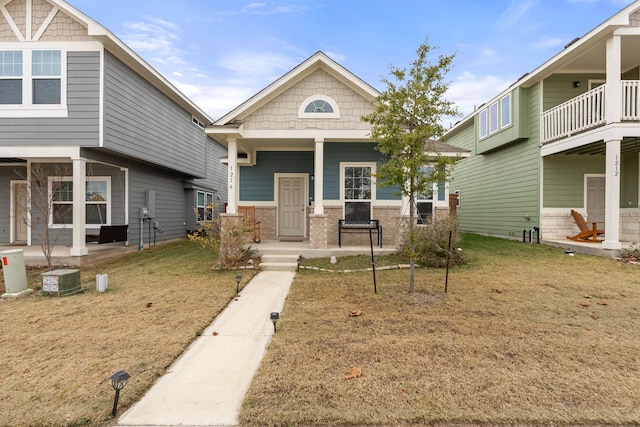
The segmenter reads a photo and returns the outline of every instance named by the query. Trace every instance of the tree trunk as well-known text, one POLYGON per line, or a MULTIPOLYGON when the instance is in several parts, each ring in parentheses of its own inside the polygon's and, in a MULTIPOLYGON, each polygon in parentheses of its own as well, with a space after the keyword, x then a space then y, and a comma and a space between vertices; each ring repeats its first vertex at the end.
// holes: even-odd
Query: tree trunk
POLYGON ((415 265, 415 247, 414 224, 414 208, 413 210, 415 195, 413 191, 413 178, 412 176, 409 198, 409 206, 410 210, 409 215, 409 228, 410 250, 410 276, 409 293, 414 292, 415 286, 414 287, 415 265))

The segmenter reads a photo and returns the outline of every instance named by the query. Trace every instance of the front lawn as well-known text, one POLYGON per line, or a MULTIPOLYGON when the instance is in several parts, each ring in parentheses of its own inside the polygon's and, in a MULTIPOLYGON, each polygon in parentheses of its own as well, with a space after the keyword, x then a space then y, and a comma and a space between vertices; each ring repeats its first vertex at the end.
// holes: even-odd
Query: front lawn
MULTIPOLYGON (((569 257, 562 249, 469 235, 460 245, 469 263, 450 272, 448 294, 444 294, 444 270, 416 270, 416 293, 408 294, 408 270, 378 271, 377 278, 378 295, 373 293, 371 272, 333 273, 303 270, 297 275, 267 355, 245 401, 241 417, 243 425, 422 425, 426 424, 529 425, 619 425, 640 423, 640 305, 640 268, 609 259, 579 255, 569 257)), ((354 268, 354 260, 344 262, 354 268)), ((362 267, 368 266, 363 256, 362 267)))

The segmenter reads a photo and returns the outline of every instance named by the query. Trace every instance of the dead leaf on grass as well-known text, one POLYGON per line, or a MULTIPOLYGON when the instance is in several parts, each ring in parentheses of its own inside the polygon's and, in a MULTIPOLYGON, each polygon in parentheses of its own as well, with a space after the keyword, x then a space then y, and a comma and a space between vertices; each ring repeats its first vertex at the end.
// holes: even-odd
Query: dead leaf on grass
POLYGON ((362 372, 361 368, 357 367, 354 367, 345 375, 345 379, 351 379, 356 378, 362 376, 362 372))
POLYGON ((581 302, 580 305, 584 307, 588 307, 590 304, 587 302, 581 302))
POLYGON ((360 310, 354 310, 350 312, 350 317, 357 317, 361 315, 362 313, 362 311, 360 310))
POLYGON ((146 305, 146 308, 150 308, 152 306, 152 302, 148 302, 146 305))
POLYGON ((591 317, 595 320, 597 320, 599 317, 597 314, 593 313, 592 312, 591 317))
POLYGON ((597 304, 602 306, 606 306, 609 304, 603 301, 598 301, 597 304))
POLYGON ((584 299, 585 298, 589 299, 592 298, 592 296, 587 294, 588 295, 584 295, 584 299))

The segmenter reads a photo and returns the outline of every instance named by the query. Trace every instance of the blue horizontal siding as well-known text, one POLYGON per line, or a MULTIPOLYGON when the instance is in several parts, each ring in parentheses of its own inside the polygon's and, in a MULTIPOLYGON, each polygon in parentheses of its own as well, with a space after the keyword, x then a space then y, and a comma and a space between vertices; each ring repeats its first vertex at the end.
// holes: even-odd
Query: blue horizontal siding
MULTIPOLYGON (((324 200, 340 200, 340 162, 379 162, 381 157, 380 153, 375 149, 375 143, 325 143, 324 162, 324 200)), ((380 187, 376 189, 376 199, 381 200, 400 200, 399 187, 380 187)))
MULTIPOLYGON (((240 201, 274 201, 274 174, 279 173, 306 173, 313 176, 314 160, 314 154, 310 151, 299 152, 277 151, 259 151, 256 155, 256 165, 251 167, 240 167, 240 201)), ((313 198, 313 182, 309 179, 309 194, 313 198)))

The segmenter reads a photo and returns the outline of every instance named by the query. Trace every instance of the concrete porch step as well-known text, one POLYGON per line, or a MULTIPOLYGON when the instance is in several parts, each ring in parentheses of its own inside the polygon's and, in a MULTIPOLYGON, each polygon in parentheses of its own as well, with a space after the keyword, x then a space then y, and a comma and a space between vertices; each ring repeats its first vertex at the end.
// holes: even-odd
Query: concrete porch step
POLYGON ((298 266, 297 261, 300 255, 294 254, 265 254, 261 257, 261 261, 259 267, 261 270, 276 271, 296 271, 298 266))

